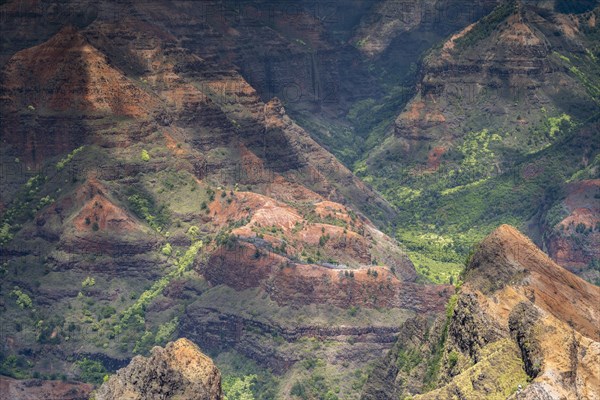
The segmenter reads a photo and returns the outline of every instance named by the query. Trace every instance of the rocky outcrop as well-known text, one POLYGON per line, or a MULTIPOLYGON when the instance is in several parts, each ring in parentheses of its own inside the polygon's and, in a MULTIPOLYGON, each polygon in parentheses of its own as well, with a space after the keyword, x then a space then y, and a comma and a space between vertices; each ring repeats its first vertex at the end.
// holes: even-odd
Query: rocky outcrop
POLYGON ((186 339, 180 339, 174 342, 167 344, 165 348, 155 347, 148 358, 138 356, 133 359, 128 366, 120 370, 99 388, 95 398, 99 400, 135 399, 144 400, 158 399, 201 400, 218 400, 222 399, 220 372, 209 357, 205 356, 195 344, 186 339))
POLYGON ((527 302, 521 302, 512 310, 509 316, 509 327, 511 335, 519 347, 526 372, 530 378, 534 378, 538 376, 540 372, 542 363, 542 353, 539 342, 535 334, 535 325, 540 316, 540 314, 532 304, 527 302))
MULTIPOLYGON (((590 383, 600 378, 597 367, 591 367, 599 355, 600 343, 599 319, 600 289, 590 284, 554 263, 527 238, 510 226, 502 225, 481 243, 467 266, 464 283, 450 303, 445 317, 440 317, 437 324, 439 334, 425 341, 433 351, 425 351, 423 359, 413 356, 415 350, 423 347, 399 344, 383 363, 384 374, 378 372, 373 374, 374 382, 385 380, 386 391, 378 392, 372 384, 367 385, 363 398, 394 398, 399 395, 420 393, 416 399, 450 398, 455 397, 471 399, 495 396, 502 398, 599 398, 598 386, 590 383), (416 375, 429 384, 420 387, 408 386, 416 375), (391 365, 400 355, 402 362, 395 367, 391 365), (379 392, 382 397, 372 397, 379 392)), ((425 325, 407 343, 418 342, 425 332, 431 332, 425 325)))
POLYGON ((595 305, 600 293, 600 288, 588 283, 556 264, 530 240, 513 227, 502 225, 481 242, 466 270, 465 277, 472 287, 488 296, 492 296, 511 287, 517 287, 522 294, 539 308, 553 315, 560 321, 568 321, 576 330, 597 341, 599 337, 597 322, 600 317, 599 311, 595 305))
MULTIPOLYGON (((553 10, 550 2, 507 1, 502 3, 485 17, 457 32, 439 47, 432 48, 423 58, 415 94, 397 116, 386 141, 366 157, 367 175, 389 180, 393 175, 389 171, 410 171, 410 175, 422 177, 425 189, 430 181, 443 181, 445 190, 506 173, 508 169, 521 170, 516 165, 528 154, 538 153, 554 143, 561 147, 556 154, 564 152, 564 146, 556 143, 570 133, 583 138, 586 134, 572 131, 574 120, 589 121, 588 116, 598 112, 597 96, 586 82, 598 82, 598 72, 587 67, 595 64, 586 51, 595 48, 592 31, 595 30, 598 9, 577 15, 562 14, 553 10), (489 148, 488 156, 477 154, 477 167, 468 166, 466 150, 478 133, 489 148)), ((592 141, 586 138, 574 146, 585 148, 592 159, 597 151, 592 141)), ((576 156, 569 164, 573 170, 580 168, 580 160, 576 156)), ((539 204, 536 200, 532 210, 523 213, 531 216, 539 204)), ((563 243, 556 243, 557 247, 553 252, 562 253, 563 243)), ((420 185, 412 182, 406 186, 413 190, 420 185)), ((437 212, 445 213, 447 205, 441 205, 437 212)), ((524 185, 531 185, 530 177, 526 176, 524 185)), ((573 259, 583 258, 578 252, 574 252, 573 259)), ((589 162, 584 156, 583 165, 589 162)), ((424 218, 425 224, 433 221, 424 218)), ((482 149, 484 143, 475 145, 482 149)))
POLYGON ((10 59, 1 71, 2 91, 1 107, 5 120, 2 129, 2 139, 15 148, 21 159, 30 166, 41 167, 47 158, 63 154, 89 141, 91 131, 86 121, 106 114, 141 118, 160 105, 155 96, 141 89, 120 71, 114 68, 104 54, 88 42, 78 29, 72 26, 66 26, 44 43, 18 52, 10 59), (33 129, 47 134, 32 134, 33 129))
MULTIPOLYGON (((574 77, 569 75, 560 61, 551 57, 552 52, 578 53, 582 51, 575 37, 563 33, 557 37, 548 36, 552 19, 559 19, 559 15, 546 19, 521 2, 508 2, 500 5, 489 15, 455 35, 442 46, 427 57, 423 69, 419 94, 396 120, 394 131, 396 136, 416 145, 421 141, 438 143, 443 146, 448 146, 462 137, 466 129, 480 129, 493 126, 498 131, 514 129, 515 121, 511 120, 512 127, 499 120, 509 115, 520 115, 523 106, 516 107, 512 99, 518 97, 531 109, 554 103, 558 89, 573 91, 573 101, 582 102, 581 107, 590 107, 585 90, 574 77), (487 112, 491 119, 479 127, 477 118, 481 112, 487 112), (470 114, 467 119, 457 107, 470 109, 470 114), (560 87, 553 86, 560 81, 560 87)), ((537 111, 529 113, 524 123, 531 126, 539 123, 544 116, 537 111)), ((559 25, 562 30, 570 29, 565 25, 559 25)), ((575 25, 579 23, 568 21, 575 25)))
MULTIPOLYGON (((416 284, 416 270, 400 246, 357 211, 365 210, 382 220, 392 220, 395 211, 288 116, 282 100, 261 97, 232 62, 217 55, 234 35, 217 33, 222 27, 174 4, 165 10, 165 2, 136 3, 126 11, 116 3, 100 2, 98 18, 84 27, 67 27, 39 45, 14 53, 3 69, 3 137, 11 162, 33 167, 42 165, 43 186, 31 201, 48 196, 49 203, 9 228, 18 231, 11 257, 30 257, 29 244, 36 252, 40 285, 15 275, 11 280, 31 294, 40 310, 55 306, 65 311, 64 355, 82 351, 128 358, 142 337, 178 327, 177 317, 189 332, 194 324, 184 320, 180 307, 197 302, 207 308, 200 296, 212 290, 261 291, 261 301, 278 310, 304 306, 310 316, 316 306, 330 306, 342 315, 329 324, 289 322, 282 331, 258 325, 243 312, 243 324, 256 331, 235 340, 240 315, 217 310, 203 333, 192 336, 209 349, 231 348, 277 371, 290 370, 302 357, 301 351, 287 352, 277 348, 280 336, 302 346, 302 337, 335 337, 338 348, 327 364, 350 360, 345 372, 381 355, 393 343, 397 321, 348 328, 347 320, 363 306, 371 312, 398 315, 442 309, 448 288, 416 284), (68 331, 69 322, 84 319, 91 329, 68 331), (193 239, 202 239, 202 250, 195 254, 185 254, 193 239), (105 10, 121 11, 124 18, 105 18, 105 10), (31 105, 27 93, 42 92, 31 105), (248 252, 229 246, 233 242, 242 243, 248 252), (39 149, 46 139, 52 146, 39 149), (67 155, 84 144, 83 150, 67 155)), ((139 360, 115 379, 127 378, 144 371, 139 360)), ((65 357, 39 353, 35 359, 65 357)), ((19 314, 15 301, 10 301, 12 315, 19 314)), ((26 185, 27 178, 19 175, 17 184, 26 185)), ((18 339, 15 349, 27 341, 18 339)))
POLYGON ((453 315, 449 325, 448 333, 450 342, 455 346, 463 353, 467 355, 476 363, 481 359, 481 351, 487 344, 495 342, 502 337, 502 327, 492 323, 482 312, 479 306, 476 296, 465 294, 464 296, 460 296, 455 307, 453 315))

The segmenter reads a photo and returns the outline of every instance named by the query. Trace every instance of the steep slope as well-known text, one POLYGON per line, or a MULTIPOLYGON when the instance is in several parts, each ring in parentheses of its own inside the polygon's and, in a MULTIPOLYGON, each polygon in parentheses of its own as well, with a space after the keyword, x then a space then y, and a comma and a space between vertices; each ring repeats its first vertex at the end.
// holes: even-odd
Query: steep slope
MULTIPOLYGON (((569 182, 564 190, 565 198, 558 201, 546 213, 542 221, 545 228, 544 243, 550 256, 558 263, 588 280, 597 284, 600 282, 600 256, 597 245, 600 241, 600 201, 600 179, 583 179, 569 182)), ((592 164, 588 168, 593 171, 597 166, 592 164)), ((592 176, 597 175, 594 171, 592 176)))
MULTIPOLYGON (((589 367, 597 355, 594 332, 596 292, 537 254, 531 262, 495 254, 525 241, 509 229, 502 229, 478 257, 482 266, 497 256, 502 269, 471 273, 463 289, 466 297, 452 298, 448 319, 439 318, 454 286, 423 284, 402 246, 386 234, 397 224, 398 211, 367 184, 384 190, 401 212, 400 237, 411 240, 413 258, 432 280, 452 283, 470 243, 500 221, 529 222, 553 256, 579 270, 593 261, 597 210, 589 196, 594 194, 597 124, 590 116, 597 112, 597 43, 596 10, 570 15, 543 2, 507 3, 431 52, 424 62, 417 96, 397 119, 392 134, 356 170, 365 176, 364 183, 320 144, 338 145, 339 138, 354 139, 349 123, 366 120, 356 144, 338 149, 351 164, 369 135, 371 149, 387 125, 378 119, 382 100, 386 115, 396 113, 421 50, 485 13, 495 2, 477 2, 471 15, 460 15, 402 52, 405 44, 429 29, 432 21, 417 18, 446 3, 425 1, 421 10, 397 13, 393 2, 332 2, 336 22, 322 15, 321 3, 299 1, 290 10, 285 3, 176 2, 100 1, 88 7, 77 2, 2 2, 1 92, 0 307, 7 322, 1 333, 0 373, 20 378, 40 376, 52 380, 47 390, 86 390, 90 387, 56 383, 58 376, 100 384, 104 376, 127 364, 133 356, 183 336, 201 345, 228 374, 225 382, 242 383, 259 398, 321 397, 357 399, 374 362, 386 354, 385 377, 373 375, 364 396, 382 396, 438 390, 439 396, 465 389, 468 396, 508 395, 538 371, 542 353, 526 348, 531 328, 542 321, 543 344, 576 343, 570 348, 590 349, 565 364, 563 348, 542 356, 549 368, 528 392, 585 393, 595 376, 589 367), (362 10, 396 21, 389 38, 372 36, 374 53, 361 56, 350 40, 362 10), (473 106, 456 90, 473 81, 477 97, 473 106), (496 310, 489 291, 501 292, 512 311, 496 310), (526 89, 525 101, 514 105, 513 89, 526 89), (546 233, 563 225, 566 238, 546 233), (572 313, 574 333, 562 323, 572 313), (506 364, 505 371, 493 371, 488 365, 506 364), (415 17, 405 28, 397 20, 415 17), (555 211, 564 204, 570 216, 555 211), (533 308, 510 301, 534 302, 533 308), (582 247, 572 245, 586 234, 582 247), (468 383, 482 375, 480 385, 468 383), (510 282, 529 276, 517 286, 510 282)), ((145 360, 115 378, 113 390, 127 390, 127 374, 137 374, 153 388, 145 360)), ((367 38, 379 25, 364 21, 357 29, 357 41, 367 38)), ((10 388, 40 390, 36 383, 7 381, 10 388)), ((450 1, 452 11, 464 7, 464 1, 450 1)))
POLYGON ((88 139, 81 133, 86 131, 86 120, 109 114, 115 117, 128 117, 139 118, 147 115, 158 106, 158 99, 137 86, 120 71, 109 65, 109 60, 73 27, 65 27, 45 43, 19 52, 12 57, 2 71, 2 111, 4 118, 2 129, 2 139, 5 145, 14 148, 14 153, 30 168, 40 168, 46 159, 68 152, 88 139))
MULTIPOLYGON (((491 14, 454 35, 439 48, 432 51, 425 59, 418 97, 408 105, 406 111, 397 118, 394 130, 395 136, 404 140, 411 149, 419 148, 419 140, 430 140, 433 145, 446 146, 469 131, 486 130, 503 135, 508 131, 514 139, 523 135, 515 126, 517 121, 529 135, 529 141, 516 141, 512 143, 527 143, 531 150, 553 138, 557 131, 552 132, 545 138, 537 138, 533 135, 545 118, 565 113, 573 117, 585 118, 597 111, 598 106, 594 99, 595 91, 580 80, 580 76, 569 67, 580 62, 587 68, 593 68, 593 59, 589 52, 594 50, 592 37, 586 37, 586 29, 594 28, 594 12, 578 15, 564 15, 533 7, 518 1, 511 1, 498 6, 491 14), (548 115, 543 115, 542 107, 548 115)), ((583 75, 592 71, 582 70, 583 75)))
MULTIPOLYGON (((389 350, 403 320, 416 313, 431 314, 443 308, 451 288, 417 283, 417 274, 398 242, 382 233, 359 209, 381 222, 393 219, 394 210, 295 123, 277 98, 264 102, 229 60, 216 59, 186 42, 202 21, 176 7, 163 13, 168 2, 157 1, 123 13, 121 19, 107 18, 106 12, 121 7, 111 2, 98 3, 102 13, 83 27, 66 26, 45 42, 13 53, 3 68, 2 159, 13 179, 2 190, 1 236, 3 281, 1 286, 3 314, 12 322, 1 334, 6 347, 0 358, 2 373, 22 378, 37 375, 49 378, 58 372, 99 385, 103 375, 124 365, 136 354, 147 354, 153 346, 183 336, 192 338, 217 357, 223 354, 254 362, 265 375, 282 382, 275 390, 280 397, 288 397, 295 380, 335 370, 318 382, 332 389, 341 380, 340 394, 355 398, 363 379, 354 372, 389 350), (312 353, 318 368, 305 369, 306 352, 316 338, 327 338, 327 344, 312 353), (186 28, 172 21, 188 20, 186 28), (27 94, 42 93, 32 100, 27 94)), ((224 364, 234 370, 240 363, 231 360, 224 364)))
POLYGON ((600 289, 588 283, 554 263, 526 237, 510 226, 502 225, 482 241, 471 258, 465 272, 463 284, 449 304, 446 317, 431 324, 424 321, 411 322, 412 329, 405 330, 406 340, 398 343, 383 362, 381 372, 373 372, 373 384, 368 384, 363 398, 393 398, 397 395, 416 394, 417 399, 451 398, 455 396, 466 399, 487 398, 598 398, 598 359, 600 355, 599 307, 600 289), (420 350, 426 355, 424 359, 416 356, 420 350), (425 331, 431 332, 424 338, 421 333, 425 331))
POLYGON ((94 397, 99 400, 136 399, 155 399, 204 400, 218 400, 222 399, 221 384, 221 374, 210 358, 203 354, 195 344, 186 339, 180 339, 174 342, 168 343, 164 348, 156 347, 152 350, 152 354, 147 358, 139 356, 134 358, 126 368, 121 369, 99 388, 94 397))
MULTIPOLYGON (((472 7, 467 11, 467 4, 461 1, 443 1, 431 0, 414 3, 400 3, 392 1, 384 1, 374 5, 372 9, 363 18, 357 30, 353 39, 360 51, 371 58, 381 56, 387 51, 393 50, 394 41, 406 42, 412 35, 439 35, 438 40, 452 32, 465 26, 483 16, 499 3, 498 1, 490 0, 468 5, 472 7)), ((415 55, 420 52, 417 50, 413 50, 415 55)), ((425 42, 431 39, 421 38, 425 42)))
MULTIPOLYGON (((400 239, 414 242, 414 248, 427 245, 417 238, 435 226, 443 244, 453 246, 449 257, 445 251, 433 258, 443 262, 455 262, 464 256, 469 245, 501 223, 510 223, 524 228, 541 246, 544 227, 538 218, 561 200, 560 192, 574 190, 575 186, 566 184, 579 172, 590 171, 598 152, 596 136, 598 111, 598 89, 600 74, 597 65, 597 26, 598 8, 575 14, 558 12, 552 5, 542 2, 507 1, 499 5, 488 15, 453 35, 443 43, 426 52, 421 66, 415 95, 397 117, 387 137, 354 168, 357 174, 377 188, 400 209, 400 239)), ((584 258, 589 260, 595 257, 588 250, 584 258)))

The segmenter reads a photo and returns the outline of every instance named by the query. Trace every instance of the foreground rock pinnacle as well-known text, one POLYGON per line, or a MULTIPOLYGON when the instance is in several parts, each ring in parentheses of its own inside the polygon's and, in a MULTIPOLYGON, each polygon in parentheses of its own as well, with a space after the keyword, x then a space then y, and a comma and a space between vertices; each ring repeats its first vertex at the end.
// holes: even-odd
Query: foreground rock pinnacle
POLYGON ((95 400, 115 400, 119 399, 136 400, 172 399, 185 400, 222 400, 221 381, 221 374, 210 358, 202 353, 197 345, 187 339, 183 338, 168 344, 164 348, 155 347, 149 357, 135 356, 128 366, 120 370, 98 389, 95 400))

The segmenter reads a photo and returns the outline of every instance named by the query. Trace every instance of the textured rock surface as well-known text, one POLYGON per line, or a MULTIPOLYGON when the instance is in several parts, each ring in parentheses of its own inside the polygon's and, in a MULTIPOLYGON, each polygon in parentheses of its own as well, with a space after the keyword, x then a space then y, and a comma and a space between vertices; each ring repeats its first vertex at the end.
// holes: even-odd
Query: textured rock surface
POLYGON ((262 252, 254 245, 240 241, 229 248, 223 247, 216 251, 201 270, 202 274, 213 284, 225 284, 238 290, 260 287, 274 300, 282 305, 302 305, 327 303, 345 308, 353 306, 390 308, 395 307, 420 312, 441 311, 452 290, 451 285, 433 285, 402 281, 385 267, 363 266, 359 269, 351 269, 345 266, 332 265, 328 266, 298 263, 278 254, 262 252))
MULTIPOLYGON (((400 2, 392 0, 387 0, 374 5, 372 10, 362 19, 361 24, 353 39, 360 51, 370 57, 381 56, 392 44, 396 40, 401 42, 413 34, 417 37, 419 33, 428 32, 426 33, 436 32, 442 37, 467 25, 491 10, 499 1, 493 0, 479 1, 473 4, 469 4, 470 9, 467 13, 465 9, 466 4, 459 0, 446 1, 432 0, 417 2, 400 2)), ((428 38, 421 38, 425 42, 428 38)))
POLYGON ((561 212, 558 217, 562 218, 558 223, 554 220, 545 222, 549 229, 544 237, 544 243, 550 256, 559 264, 593 282, 600 277, 600 267, 592 267, 592 261, 600 259, 600 250, 598 244, 600 240, 600 203, 598 199, 600 191, 600 179, 592 179, 569 184, 565 190, 567 196, 556 206, 561 212))
MULTIPOLYGON (((361 0, 328 2, 343 11, 336 22, 321 15, 321 2, 302 1, 288 16, 286 3, 260 2, 261 12, 241 1, 232 11, 219 2, 99 1, 92 5, 68 1, 25 2, 12 0, 0 3, 3 35, 0 39, 2 172, 10 172, 10 182, 2 186, 1 215, 22 215, 1 228, 16 237, 2 249, 2 310, 12 322, 2 332, 3 354, 17 356, 25 374, 65 372, 75 379, 73 360, 86 354, 108 369, 159 341, 188 335, 209 350, 233 350, 285 376, 282 385, 285 398, 298 374, 307 379, 302 361, 312 354, 328 369, 341 372, 328 382, 341 398, 355 396, 363 380, 355 374, 391 348, 397 336, 408 339, 401 326, 406 316, 440 314, 453 288, 418 283, 415 268, 398 243, 376 228, 369 218, 394 233, 396 210, 342 164, 293 119, 300 110, 328 119, 342 116, 356 99, 380 95, 378 79, 366 73, 381 55, 408 65, 438 39, 466 25, 496 3, 485 0, 472 6, 473 11, 449 20, 429 37, 418 37, 437 21, 430 18, 443 2, 426 0, 416 8, 407 2, 361 0), (363 12, 368 15, 353 40, 348 32, 363 12), (30 295, 31 310, 17 305, 18 293, 30 295), (194 240, 203 240, 202 252, 186 254, 194 240), (398 57, 405 45, 416 52, 408 57, 398 57), (320 11, 309 12, 306 5, 319 4, 320 11), (231 303, 251 297, 252 301, 232 307, 231 303), (289 90, 299 89, 296 102, 289 90)), ((486 90, 530 85, 541 98, 531 100, 532 110, 550 101, 556 87, 575 85, 553 48, 583 55, 576 28, 590 25, 591 16, 546 20, 541 11, 531 8, 507 17, 507 23, 492 32, 499 51, 487 42, 477 43, 464 58, 454 48, 455 37, 424 62, 419 96, 396 121, 394 135, 410 150, 439 139, 426 156, 428 168, 435 171, 452 141, 461 136, 460 107, 437 92, 450 92, 468 80, 486 90), (554 23, 565 37, 554 38, 554 23), (489 58, 480 66, 479 55, 489 58)), ((473 284, 483 285, 460 297, 453 318, 406 323, 410 337, 426 332, 408 348, 442 358, 440 379, 429 366, 387 366, 395 381, 381 393, 413 393, 448 383, 474 363, 496 362, 518 367, 523 344, 539 326, 513 324, 514 342, 506 320, 491 320, 482 299, 521 279, 530 279, 527 268, 505 273, 487 269, 473 284)), ((167 361, 148 364, 169 354, 157 349, 149 361, 136 357, 130 369, 116 376, 114 390, 129 390, 125 378, 139 376, 148 397, 177 394, 188 378, 175 372, 167 361)), ((525 297, 561 320, 572 313, 577 331, 591 332, 587 287, 574 280, 567 282, 583 292, 579 314, 565 306, 575 298, 573 290, 553 299, 553 286, 546 280, 543 285, 529 287, 525 297)), ((572 341, 563 329, 557 335, 579 352, 576 384, 584 387, 597 376, 587 367, 597 360, 597 351, 584 339, 572 341)), ((591 258, 560 241, 547 243, 556 255, 582 265, 591 258)), ((478 110, 501 119, 519 109, 510 102, 498 105, 485 102, 478 110)), ((491 390, 477 368, 461 376, 478 382, 476 395, 491 390)), ((452 0, 438 17, 455 16, 466 2, 452 0)), ((398 347, 391 363, 417 356, 398 347)), ((530 365, 554 359, 525 352, 530 365)), ((572 212, 574 222, 584 215, 577 205, 572 212)), ((537 271, 555 278, 560 271, 537 271)), ((579 88, 573 104, 582 105, 579 88)))
POLYGON ((0 376, 0 400, 28 400, 49 399, 72 400, 88 400, 93 388, 91 384, 85 384, 74 382, 53 381, 43 380, 18 380, 2 376, 0 376))
POLYGON ((135 356, 128 366, 120 370, 98 389, 95 399, 104 400, 130 399, 135 400, 171 399, 186 400, 218 400, 222 399, 220 372, 209 357, 205 356, 195 344, 186 339, 181 339, 168 344, 165 348, 155 347, 149 357, 135 356))
POLYGON ((600 378, 597 366, 593 366, 599 355, 600 288, 590 284, 554 263, 529 240, 514 228, 505 225, 498 228, 481 243, 470 261, 465 274, 465 282, 459 290, 445 318, 441 318, 434 324, 408 325, 400 337, 404 340, 398 342, 382 363, 382 370, 374 372, 362 395, 364 399, 392 399, 399 395, 416 394, 418 399, 461 398, 467 399, 492 398, 533 398, 597 399, 600 395, 597 383, 600 378), (415 381, 426 382, 427 386, 414 386, 415 381), (411 337, 403 337, 409 332, 413 332, 411 337), (428 337, 424 344, 421 337, 428 337))

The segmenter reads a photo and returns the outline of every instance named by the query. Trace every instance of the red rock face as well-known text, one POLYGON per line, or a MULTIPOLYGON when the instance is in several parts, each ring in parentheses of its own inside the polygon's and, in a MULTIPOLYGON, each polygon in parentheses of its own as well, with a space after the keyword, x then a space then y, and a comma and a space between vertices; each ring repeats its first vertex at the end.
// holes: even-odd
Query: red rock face
MULTIPOLYGON (((587 41, 582 27, 590 22, 586 18, 593 18, 593 13, 580 16, 565 16, 545 10, 521 4, 501 12, 496 9, 491 15, 502 20, 498 24, 483 19, 456 32, 441 46, 424 59, 416 94, 397 117, 393 126, 394 139, 386 142, 386 147, 374 152, 372 163, 376 163, 376 156, 386 151, 395 151, 417 162, 420 167, 435 171, 437 162, 432 148, 443 147, 447 150, 461 144, 466 132, 476 132, 485 129, 496 132, 525 131, 544 123, 547 116, 538 110, 551 108, 564 109, 568 107, 555 99, 566 97, 562 93, 570 92, 573 100, 578 102, 578 107, 569 106, 568 114, 575 114, 578 108, 584 108, 594 102, 576 79, 566 71, 560 60, 553 59, 553 53, 579 53, 577 41, 587 41)), ((390 5, 385 18, 377 22, 391 32, 414 29, 419 23, 418 18, 405 21, 394 15, 405 10, 393 10, 390 5)), ((379 45, 386 47, 388 41, 365 35, 366 42, 373 47, 365 53, 378 52, 379 45)), ((515 143, 506 143, 510 147, 515 143)))
POLYGON ((441 157, 443 156, 447 149, 441 146, 436 146, 430 151, 428 155, 427 168, 430 170, 435 171, 439 168, 441 161, 441 157))
POLYGON ((3 88, 4 94, 3 102, 9 111, 19 111, 30 106, 47 112, 51 112, 110 113, 116 115, 140 117, 146 114, 151 108, 156 106, 156 100, 138 88, 119 71, 109 65, 106 57, 94 47, 74 27, 66 27, 46 42, 38 46, 24 50, 14 55, 5 67, 3 74, 4 83, 3 88))
POLYGON ((600 180, 586 180, 567 185, 566 190, 568 194, 562 203, 568 215, 555 226, 545 240, 549 255, 559 264, 566 267, 575 272, 581 273, 587 270, 591 261, 600 258, 600 252, 598 244, 600 240, 600 232, 599 228, 600 220, 600 205, 597 197, 600 192, 600 180))
MULTIPOLYGON (((522 374, 522 391, 509 397, 530 399, 551 398, 598 398, 600 387, 590 383, 598 380, 598 365, 600 332, 598 328, 599 319, 600 289, 559 266, 516 229, 507 225, 502 225, 485 238, 476 249, 465 270, 464 281, 454 300, 450 314, 442 317, 428 329, 426 320, 417 318, 408 322, 391 354, 373 374, 367 387, 365 398, 373 399, 390 398, 402 398, 409 392, 427 400, 452 398, 458 389, 465 398, 486 398, 503 383, 493 371, 499 365, 489 358, 502 355, 504 359, 516 360, 512 374, 522 374), (449 364, 441 363, 440 377, 433 390, 424 386, 426 366, 431 361, 427 357, 430 346, 439 342, 441 334, 443 358, 452 353, 467 362, 449 364), (408 375, 398 362, 402 354, 419 351, 425 358, 408 375), (461 384, 465 378, 470 382, 479 382, 466 390, 461 384), (565 376, 577 376, 583 379, 564 379, 565 376), (468 375, 475 368, 477 372, 473 375, 468 375)), ((501 361, 503 368, 508 368, 510 362, 501 361)))
POLYGON ((597 341, 600 337, 597 322, 600 316, 596 305, 600 296, 600 288, 587 282, 556 264, 530 240, 513 227, 506 225, 502 225, 486 238, 479 246, 467 270, 466 276, 472 286, 488 295, 509 285, 522 281, 530 290, 519 288, 525 293, 541 308, 552 314, 561 321, 570 321, 580 332, 597 341))
POLYGON ((111 66, 106 56, 88 42, 80 32, 72 27, 65 27, 46 42, 34 47, 23 50, 13 55, 2 70, 2 112, 6 119, 2 127, 2 135, 7 144, 13 146, 24 162, 31 167, 40 167, 48 158, 65 153, 82 144, 90 141, 93 131, 89 125, 89 120, 105 116, 144 118, 158 105, 157 99, 152 95, 140 89, 120 71, 111 66))
POLYGON ((239 242, 217 249, 201 269, 202 274, 214 285, 225 284, 238 290, 261 288, 280 305, 291 305, 300 306, 312 304, 330 304, 344 308, 355 306, 371 308, 401 308, 423 313, 443 311, 448 298, 453 292, 453 287, 449 285, 426 285, 400 281, 387 267, 366 267, 359 269, 328 267, 312 264, 301 264, 275 253, 258 250, 256 246, 245 242, 239 242))

